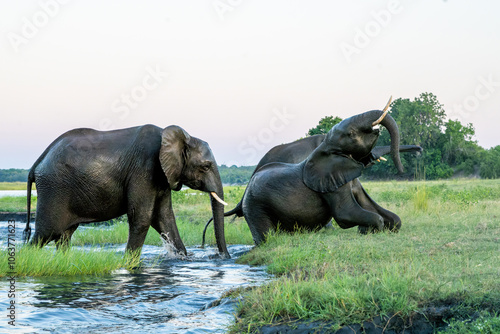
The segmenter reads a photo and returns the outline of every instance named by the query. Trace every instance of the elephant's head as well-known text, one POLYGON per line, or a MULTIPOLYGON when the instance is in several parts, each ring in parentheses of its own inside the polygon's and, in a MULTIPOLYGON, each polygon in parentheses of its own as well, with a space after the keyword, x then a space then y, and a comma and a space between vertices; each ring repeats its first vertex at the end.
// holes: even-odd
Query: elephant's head
POLYGON ((305 161, 304 170, 304 183, 313 190, 324 193, 333 191, 348 182, 360 176, 363 168, 371 162, 371 152, 376 143, 380 133, 379 125, 382 125, 388 129, 391 137, 391 153, 398 172, 404 172, 399 155, 399 132, 395 120, 387 114, 391 99, 383 110, 372 110, 346 119, 334 126, 328 133, 324 140, 311 154, 305 161))
POLYGON ((211 203, 214 220, 215 234, 219 252, 225 257, 230 257, 225 244, 224 229, 224 205, 228 205, 223 200, 223 189, 216 161, 209 146, 206 142, 191 136, 184 130, 178 126, 173 125, 164 129, 162 133, 162 141, 159 156, 161 165, 171 189, 177 191, 181 189, 183 184, 193 189, 204 191, 211 195, 211 203))

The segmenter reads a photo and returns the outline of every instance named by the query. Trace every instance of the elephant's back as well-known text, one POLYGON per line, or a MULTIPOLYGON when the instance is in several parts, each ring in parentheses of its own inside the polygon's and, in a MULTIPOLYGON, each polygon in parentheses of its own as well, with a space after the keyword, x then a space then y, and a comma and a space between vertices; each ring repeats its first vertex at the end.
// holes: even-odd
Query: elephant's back
POLYGON ((62 135, 51 144, 33 167, 37 188, 56 186, 61 189, 75 188, 86 189, 93 184, 98 184, 112 189, 126 182, 127 175, 126 171, 132 168, 137 168, 133 162, 140 159, 141 169, 145 170, 150 165, 154 165, 153 160, 158 151, 161 144, 161 129, 154 126, 142 126, 131 128, 109 131, 101 131, 83 128, 69 131, 62 135))
POLYGON ((329 210, 325 208, 325 204, 321 197, 317 193, 306 187, 302 180, 302 171, 300 164, 271 163, 262 167, 252 178, 247 188, 247 191, 243 200, 243 210, 245 211, 257 209, 265 212, 267 216, 276 223, 279 221, 283 230, 293 230, 295 223, 307 228, 314 228, 318 226, 326 225, 331 218, 329 210))
POLYGON ((161 128, 151 125, 146 125, 137 127, 108 131, 100 131, 88 128, 80 128, 71 130, 65 133, 55 140, 47 149, 42 156, 37 166, 34 166, 38 175, 43 170, 47 173, 54 169, 58 172, 65 168, 72 169, 77 169, 82 172, 90 172, 93 170, 101 170, 109 166, 123 164, 127 157, 131 154, 138 153, 139 148, 147 147, 147 149, 158 150, 161 143, 161 128), (145 138, 149 138, 149 144, 137 143, 145 140, 145 138))

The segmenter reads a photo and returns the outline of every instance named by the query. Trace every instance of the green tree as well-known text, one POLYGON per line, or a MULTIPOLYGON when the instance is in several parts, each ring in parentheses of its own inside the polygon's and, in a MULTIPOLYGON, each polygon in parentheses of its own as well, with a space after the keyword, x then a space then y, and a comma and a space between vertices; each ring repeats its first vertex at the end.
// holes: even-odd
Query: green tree
MULTIPOLYGON (((423 147, 434 147, 438 142, 442 133, 441 130, 444 126, 445 112, 442 105, 432 93, 423 93, 413 101, 399 98, 392 103, 390 113, 397 123, 400 131, 401 139, 401 144, 406 145, 419 145, 423 147)), ((384 130, 379 141, 379 145, 390 145, 390 138, 388 132, 384 130)))
POLYGON ((320 134, 325 134, 334 126, 342 121, 342 119, 338 117, 333 118, 333 116, 325 116, 320 120, 318 125, 316 127, 309 129, 308 134, 307 132, 306 136, 310 136, 320 134))
MULTIPOLYGON (((392 104, 390 113, 397 123, 400 131, 402 145, 421 145, 424 150, 421 156, 401 155, 402 162, 406 172, 406 177, 416 176, 430 179, 447 178, 453 175, 454 171, 460 170, 469 175, 474 173, 475 166, 479 165, 478 156, 481 149, 473 139, 475 132, 472 124, 463 125, 458 121, 451 120, 445 121, 446 116, 445 111, 435 95, 431 93, 423 93, 412 101, 408 99, 397 99, 392 104)), ((378 175, 389 176, 396 173, 393 163, 389 159, 388 163, 378 164, 367 170, 367 176, 374 177, 378 175)), ((390 137, 387 131, 383 130, 379 139, 377 145, 390 145, 390 137)))
POLYGON ((481 158, 480 169, 480 176, 483 178, 500 178, 500 145, 495 147, 488 150, 484 151, 481 158))
POLYGON ((443 157, 443 161, 452 166, 456 166, 458 170, 462 170, 466 174, 474 174, 474 165, 478 164, 478 156, 481 149, 473 139, 475 132, 473 125, 470 123, 465 126, 458 121, 450 120, 445 125, 445 129, 444 133, 441 137, 441 141, 440 146, 442 150, 443 157))

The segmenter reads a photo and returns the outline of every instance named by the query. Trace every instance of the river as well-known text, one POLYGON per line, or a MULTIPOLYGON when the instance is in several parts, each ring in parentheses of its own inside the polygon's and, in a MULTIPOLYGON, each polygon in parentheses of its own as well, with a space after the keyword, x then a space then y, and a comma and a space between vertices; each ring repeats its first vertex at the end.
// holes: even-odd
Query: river
MULTIPOLYGON (((216 252, 213 248, 203 249, 188 247, 189 256, 185 259, 171 258, 165 247, 143 246, 142 256, 147 262, 159 255, 168 258, 160 264, 148 265, 135 273, 123 269, 104 276, 47 277, 37 278, 17 278, 15 283, 16 295, 16 332, 8 323, 7 312, 9 283, 7 279, 2 279, 0 283, 0 332, 21 333, 225 333, 228 325, 233 321, 236 301, 226 301, 214 307, 209 306, 226 291, 239 286, 259 285, 270 279, 262 267, 253 267, 235 264, 235 259, 249 250, 252 246, 240 245, 232 245, 228 247, 232 258, 228 260, 212 259, 208 257, 216 252)), ((0 222, 1 251, 5 254, 7 227, 7 222, 0 222)), ((16 241, 21 239, 22 227, 16 226, 16 241)), ((124 252, 125 244, 111 247, 118 252, 124 252)), ((16 247, 21 247, 20 241, 16 247)))

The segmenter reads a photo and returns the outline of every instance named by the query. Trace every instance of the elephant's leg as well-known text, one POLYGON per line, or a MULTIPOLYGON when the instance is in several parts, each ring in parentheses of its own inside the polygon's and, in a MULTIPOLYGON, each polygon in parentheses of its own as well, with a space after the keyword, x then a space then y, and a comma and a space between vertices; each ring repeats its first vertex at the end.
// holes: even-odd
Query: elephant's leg
MULTIPOLYGON (((368 195, 366 191, 362 186, 358 179, 352 181, 353 194, 355 198, 359 205, 365 209, 376 213, 382 216, 384 220, 384 228, 392 231, 396 232, 400 229, 401 225, 401 220, 399 216, 392 212, 381 207, 368 195)), ((360 226, 359 229, 361 233, 365 233, 369 232, 360 226)))
POLYGON ((36 230, 34 235, 31 239, 29 243, 29 245, 33 246, 42 247, 49 243, 53 240, 55 239, 52 234, 45 234, 36 230))
POLYGON ((360 226, 366 228, 366 229, 383 230, 384 224, 383 217, 377 213, 364 209, 356 200, 352 191, 352 184, 349 182, 334 192, 325 197, 332 210, 332 216, 340 227, 344 229, 350 228, 356 226, 360 226))
POLYGON ((126 249, 127 252, 134 252, 141 249, 144 243, 150 225, 150 221, 147 216, 145 217, 139 214, 134 212, 136 210, 132 210, 127 214, 129 225, 129 234, 126 249))
POLYGON ((171 195, 170 193, 157 200, 155 208, 156 214, 151 226, 162 236, 162 238, 173 245, 178 253, 185 255, 187 255, 187 251, 182 241, 177 227, 174 213, 172 207, 171 195))
POLYGON ((252 235, 254 241, 256 245, 258 245, 265 241, 267 232, 268 233, 271 231, 276 231, 276 226, 272 222, 270 218, 266 213, 259 209, 252 210, 245 210, 245 219, 248 225, 252 235))
POLYGON ((57 242, 61 237, 66 229, 66 227, 70 225, 71 215, 67 207, 67 200, 39 191, 35 224, 35 233, 30 242, 31 245, 42 247, 54 240, 57 242))
POLYGON ((78 228, 79 224, 75 224, 67 229, 68 230, 64 231, 58 240, 56 240, 56 245, 57 249, 66 249, 69 247, 69 243, 73 234, 76 230, 78 228))

